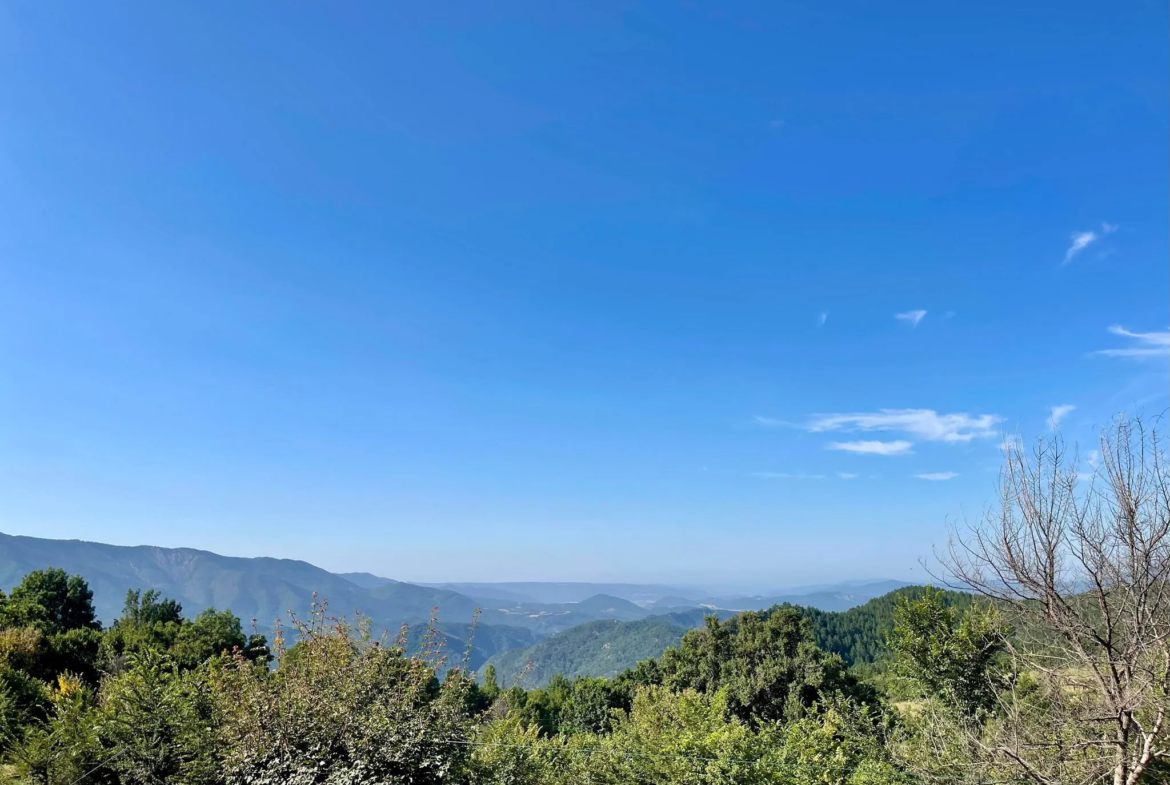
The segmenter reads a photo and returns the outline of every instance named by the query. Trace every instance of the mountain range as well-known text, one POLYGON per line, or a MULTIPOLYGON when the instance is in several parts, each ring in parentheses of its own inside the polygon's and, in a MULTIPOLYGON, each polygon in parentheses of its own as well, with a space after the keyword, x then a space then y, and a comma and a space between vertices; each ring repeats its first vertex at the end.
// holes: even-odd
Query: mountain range
MULTIPOLYGON (((536 582, 415 584, 363 572, 335 574, 300 560, 232 557, 197 549, 113 545, 76 540, 55 540, 0 534, 0 587, 13 587, 31 570, 55 566, 84 577, 92 588, 98 617, 108 625, 120 614, 128 589, 154 589, 182 604, 185 614, 193 615, 208 607, 231 610, 248 626, 270 631, 276 617, 305 616, 315 596, 326 603, 331 614, 345 617, 358 612, 370 620, 375 632, 386 630, 394 634, 404 622, 419 631, 433 615, 452 653, 465 650, 473 620, 479 619, 471 659, 472 668, 498 653, 537 645, 546 638, 591 622, 624 623, 650 621, 647 651, 669 638, 663 623, 685 629, 712 612, 725 617, 735 610, 761 608, 786 602, 835 611, 853 607, 901 583, 875 582, 858 586, 821 587, 815 594, 797 595, 710 597, 698 589, 645 584, 540 583, 536 582)), ((602 664, 587 670, 607 670, 602 664)))

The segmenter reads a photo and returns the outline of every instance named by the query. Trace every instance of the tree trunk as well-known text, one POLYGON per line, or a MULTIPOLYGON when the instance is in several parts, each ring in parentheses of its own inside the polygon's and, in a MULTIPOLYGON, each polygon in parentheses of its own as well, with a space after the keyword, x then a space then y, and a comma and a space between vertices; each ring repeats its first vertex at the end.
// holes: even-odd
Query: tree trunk
POLYGON ((1127 785, 1128 771, 1128 751, 1129 719, 1128 715, 1123 713, 1119 718, 1119 726, 1117 732, 1117 760, 1113 780, 1114 785, 1127 785))

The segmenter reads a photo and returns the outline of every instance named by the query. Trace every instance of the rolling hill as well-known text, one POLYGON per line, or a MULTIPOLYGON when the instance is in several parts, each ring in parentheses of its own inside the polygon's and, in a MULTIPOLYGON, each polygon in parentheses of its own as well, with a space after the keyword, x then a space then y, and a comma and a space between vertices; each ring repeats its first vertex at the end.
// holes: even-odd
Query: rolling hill
MULTIPOLYGON (((705 615, 716 615, 722 620, 734 615, 734 611, 693 609, 652 616, 639 621, 592 622, 561 632, 526 649, 497 653, 486 662, 496 667, 498 684, 509 686, 523 674, 520 684, 527 688, 543 686, 557 673, 567 676, 611 676, 635 665, 639 660, 659 656, 667 649, 677 645, 687 629, 702 626, 705 615)), ((885 636, 893 627, 894 608, 901 597, 919 597, 924 590, 920 585, 899 588, 844 611, 824 611, 816 608, 796 606, 809 620, 817 646, 840 655, 849 664, 873 662, 885 654, 885 636)), ((970 604, 971 596, 962 593, 940 592, 946 603, 963 607, 970 604)))
POLYGON ((453 590, 472 597, 512 600, 519 602, 559 604, 581 602, 600 593, 634 602, 650 602, 662 597, 688 593, 683 589, 664 585, 573 582, 513 582, 481 583, 438 583, 425 585, 453 590))
POLYGON ((506 688, 518 683, 526 689, 545 685, 552 676, 559 673, 571 678, 579 676, 614 676, 642 659, 659 656, 666 649, 677 645, 687 628, 667 619, 651 618, 632 622, 598 621, 585 623, 544 640, 528 648, 495 654, 485 664, 495 666, 498 684, 506 688))

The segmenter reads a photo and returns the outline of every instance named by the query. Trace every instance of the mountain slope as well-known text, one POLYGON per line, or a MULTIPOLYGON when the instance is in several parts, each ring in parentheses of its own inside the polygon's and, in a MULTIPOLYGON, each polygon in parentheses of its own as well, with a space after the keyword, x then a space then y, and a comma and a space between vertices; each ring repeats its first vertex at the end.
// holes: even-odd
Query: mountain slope
POLYGON ((395 633, 402 622, 423 623, 435 613, 441 625, 470 623, 478 613, 481 626, 526 627, 539 639, 584 622, 605 618, 634 619, 648 615, 643 609, 616 597, 595 596, 578 603, 546 604, 527 602, 476 600, 453 590, 398 582, 363 573, 336 575, 306 562, 286 559, 230 557, 196 549, 147 546, 119 546, 74 540, 64 541, 0 534, 0 588, 8 590, 32 570, 55 566, 85 577, 92 589, 99 618, 108 624, 119 615, 128 589, 155 589, 180 603, 190 617, 209 607, 232 611, 250 628, 252 619, 261 630, 270 629, 275 618, 293 611, 302 618, 308 611, 314 591, 332 615, 347 616, 360 612, 371 621, 375 633, 387 628, 395 633))
POLYGON ((527 648, 493 655, 485 665, 495 666, 497 673, 497 683, 507 688, 518 682, 526 688, 542 686, 554 675, 559 673, 569 677, 586 676, 613 677, 640 660, 657 656, 680 641, 687 628, 664 619, 654 618, 631 622, 595 621, 579 625, 527 648))
POLYGON ((623 620, 634 620, 646 617, 650 612, 629 601, 613 596, 602 594, 598 594, 577 603, 573 603, 569 605, 575 612, 599 617, 623 620))
POLYGON ((231 610, 247 623, 253 617, 263 626, 292 608, 303 614, 314 591, 330 600, 332 611, 343 615, 358 609, 374 614, 364 601, 368 593, 351 582, 305 562, 284 559, 228 557, 196 549, 147 546, 117 546, 75 540, 63 541, 0 534, 0 587, 12 587, 30 571, 51 566, 84 576, 93 590, 99 618, 108 623, 120 613, 127 589, 153 588, 182 603, 187 612, 193 614, 209 606, 231 610))
MULTIPOLYGON (((509 687, 529 662, 531 667, 520 683, 526 687, 543 686, 557 672, 567 676, 611 676, 635 665, 642 659, 660 656, 666 649, 677 645, 687 629, 702 626, 705 615, 716 615, 722 620, 735 615, 734 611, 694 609, 652 616, 639 621, 620 622, 595 622, 578 626, 548 638, 527 649, 494 655, 487 663, 496 666, 498 683, 509 687)), ((885 636, 893 627, 894 610, 899 599, 920 597, 924 590, 922 586, 901 588, 844 611, 824 611, 816 608, 796 606, 808 619, 818 647, 839 654, 849 664, 872 662, 886 654, 885 636)), ((962 607, 969 605, 973 598, 963 593, 940 592, 946 603, 962 607)))
POLYGON ((337 573, 337 575, 362 588, 369 589, 377 588, 387 584, 397 583, 397 581, 368 573, 364 572, 351 572, 349 573, 337 573))
MULTIPOLYGON (((359 611, 376 627, 396 630, 401 623, 426 621, 437 607, 439 620, 445 623, 471 622, 480 604, 453 591, 388 581, 371 589, 300 560, 230 557, 196 549, 147 546, 119 546, 75 540, 64 541, 0 534, 0 588, 6 589, 18 583, 29 571, 55 566, 83 576, 90 584, 99 618, 108 623, 119 615, 128 589, 156 589, 166 596, 180 602, 189 616, 209 607, 231 610, 248 625, 253 618, 261 629, 268 629, 275 618, 293 611, 302 617, 308 610, 315 591, 319 600, 326 600, 331 614, 345 617, 359 611)), ((549 623, 531 618, 542 609, 505 614, 489 611, 484 616, 516 626, 549 628, 549 623)))

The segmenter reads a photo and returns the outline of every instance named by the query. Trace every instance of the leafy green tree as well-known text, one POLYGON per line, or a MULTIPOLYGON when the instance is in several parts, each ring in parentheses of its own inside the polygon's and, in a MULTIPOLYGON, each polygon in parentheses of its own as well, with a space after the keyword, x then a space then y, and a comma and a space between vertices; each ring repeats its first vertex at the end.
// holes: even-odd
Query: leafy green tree
POLYGON ((494 665, 489 664, 484 668, 483 682, 481 689, 482 694, 489 703, 494 702, 500 695, 501 689, 497 681, 496 670, 494 665))
POLYGON ((175 646, 185 622, 181 614, 181 604, 163 597, 155 590, 142 591, 128 590, 122 614, 102 638, 99 660, 104 671, 116 674, 121 672, 126 666, 128 657, 148 651, 168 652, 175 646))
POLYGON ((658 660, 652 658, 637 662, 635 667, 626 670, 613 679, 611 684, 616 706, 628 712, 632 707, 633 699, 639 687, 654 686, 662 685, 664 676, 658 660))
POLYGON ((178 624, 183 621, 181 604, 174 600, 163 597, 158 590, 151 589, 144 592, 140 590, 128 590, 120 622, 145 626, 151 626, 171 623, 178 624))
POLYGON ((767 760, 767 739, 732 714, 728 693, 723 689, 707 695, 689 689, 677 694, 658 686, 637 689, 630 714, 621 716, 610 734, 598 736, 577 735, 568 740, 568 749, 578 754, 566 755, 560 766, 565 776, 556 782, 651 783, 658 785, 755 785, 774 781, 775 768, 767 760))
POLYGON ((25 671, 0 662, 0 750, 10 748, 24 737, 29 730, 48 719, 52 711, 52 694, 48 684, 31 676, 25 671))
POLYGON ((250 655, 249 638, 243 633, 241 620, 228 610, 217 612, 213 607, 205 610, 188 623, 181 623, 170 651, 180 665, 187 668, 193 668, 217 655, 239 652, 246 656, 250 655))
POLYGON ((70 674, 78 677, 88 685, 96 686, 100 677, 99 664, 99 654, 103 633, 91 628, 80 627, 45 636, 44 645, 35 663, 27 670, 30 674, 49 682, 54 682, 61 674, 70 674))
POLYGON ((57 688, 48 695, 53 709, 47 721, 26 725, 21 735, 14 741, 7 757, 28 780, 39 785, 74 785, 89 776, 91 782, 110 782, 109 772, 100 773, 101 764, 109 755, 102 747, 94 732, 95 693, 78 679, 64 676, 58 679, 57 688))
POLYGON ((782 745, 774 760, 781 773, 780 781, 794 785, 840 785, 891 785, 911 782, 911 778, 892 763, 885 744, 886 724, 872 708, 842 699, 833 699, 816 707, 804 717, 781 728, 778 733, 782 745))
POLYGON ((583 677, 574 680, 568 701, 561 711, 561 730, 565 733, 587 733, 598 734, 610 732, 612 726, 613 712, 617 705, 618 697, 614 693, 609 681, 604 679, 583 677))
POLYGON ((268 783, 342 783, 357 785, 427 785, 450 782, 464 773, 473 721, 466 711, 467 678, 455 678, 439 683, 430 664, 370 638, 367 627, 357 629, 317 612, 300 630, 295 653, 284 650, 281 636, 276 638, 277 668, 273 671, 238 657, 234 666, 215 671, 215 695, 219 718, 218 742, 224 752, 223 777, 227 785, 268 783))
POLYGON ((213 702, 205 673, 198 671, 183 672, 171 657, 148 649, 131 655, 127 669, 103 685, 95 720, 95 732, 103 748, 115 753, 105 767, 116 776, 120 785, 151 785, 162 782, 178 785, 210 785, 217 782, 220 766, 213 732, 213 702))
POLYGON ((538 785, 555 782, 556 745, 540 738, 538 726, 532 725, 526 726, 518 716, 510 716, 484 726, 477 737, 472 757, 469 763, 470 782, 480 785, 538 785))
POLYGON ((929 587, 919 599, 903 597, 895 609, 895 626, 888 639, 890 647, 896 655, 896 671, 920 685, 925 694, 936 696, 968 717, 980 717, 992 709, 1000 682, 997 666, 1005 649, 1008 631, 993 608, 973 606, 963 611, 945 602, 944 597, 929 587))
POLYGON ((218 611, 208 607, 190 622, 182 616, 182 608, 179 603, 163 597, 155 590, 144 592, 130 590, 127 595, 122 615, 102 638, 99 660, 109 672, 120 672, 128 655, 149 650, 166 653, 183 669, 192 669, 214 657, 239 653, 247 659, 270 661, 266 637, 257 634, 245 635, 240 619, 228 610, 218 611))
POLYGON ((524 692, 520 687, 514 687, 509 693, 509 697, 516 702, 510 704, 510 710, 527 726, 536 726, 543 736, 551 736, 561 732, 564 724, 563 715, 571 699, 574 684, 564 676, 559 674, 552 677, 546 687, 524 692))
POLYGON ((58 567, 29 572, 7 598, 0 596, 0 627, 14 627, 33 626, 49 634, 64 632, 75 629, 100 629, 93 606, 93 595, 86 581, 80 575, 70 575, 58 567))
POLYGON ((660 660, 662 683, 674 692, 691 689, 710 694, 723 689, 727 693, 730 710, 739 718, 754 723, 797 720, 813 705, 824 698, 839 694, 866 703, 876 703, 878 698, 875 692, 852 676, 839 656, 825 653, 814 644, 810 624, 797 609, 779 607, 763 613, 745 612, 722 623, 709 616, 705 628, 688 632, 678 649, 668 650, 660 660))

